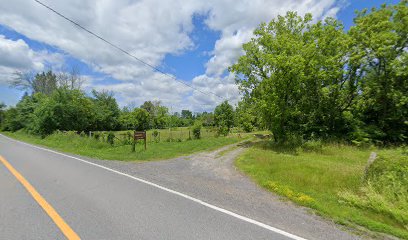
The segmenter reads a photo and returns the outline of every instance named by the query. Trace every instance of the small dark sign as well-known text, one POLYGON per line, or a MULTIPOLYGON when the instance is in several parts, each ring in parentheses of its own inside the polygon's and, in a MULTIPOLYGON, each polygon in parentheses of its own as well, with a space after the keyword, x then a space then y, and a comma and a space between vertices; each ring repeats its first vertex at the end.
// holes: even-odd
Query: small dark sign
POLYGON ((146 139, 146 132, 135 132, 134 135, 135 140, 140 140, 144 139, 142 140, 146 139))
POLYGON ((134 142, 136 142, 138 140, 144 140, 144 145, 146 151, 146 131, 142 131, 142 132, 135 131, 134 134, 134 142))

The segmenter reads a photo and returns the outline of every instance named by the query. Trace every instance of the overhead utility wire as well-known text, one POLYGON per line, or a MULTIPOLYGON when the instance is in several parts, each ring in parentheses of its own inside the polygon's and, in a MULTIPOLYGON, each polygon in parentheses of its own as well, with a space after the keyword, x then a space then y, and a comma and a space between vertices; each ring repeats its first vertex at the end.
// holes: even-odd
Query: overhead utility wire
POLYGON ((88 29, 84 27, 78 23, 55 10, 42 2, 38 0, 33 0, 36 2, 61 17, 75 25, 81 29, 85 31, 109 45, 120 51, 125 54, 140 62, 154 70, 190 88, 208 96, 211 94, 221 99, 226 100, 225 98, 211 91, 205 92, 191 85, 184 82, 169 74, 150 64, 135 56, 129 52, 120 47, 113 43, 107 40, 95 33, 88 29))

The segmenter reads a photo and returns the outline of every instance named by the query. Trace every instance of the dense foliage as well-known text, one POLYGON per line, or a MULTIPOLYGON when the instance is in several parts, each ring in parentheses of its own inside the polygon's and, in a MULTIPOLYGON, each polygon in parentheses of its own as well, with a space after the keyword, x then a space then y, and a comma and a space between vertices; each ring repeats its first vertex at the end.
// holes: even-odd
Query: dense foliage
POLYGON ((229 101, 225 101, 219 105, 215 108, 214 115, 214 117, 215 123, 218 128, 219 133, 223 135, 227 135, 234 124, 234 110, 232 106, 227 102, 229 101))
POLYGON ((255 37, 243 46, 245 53, 230 70, 236 74, 236 79, 247 105, 253 105, 261 115, 262 121, 268 129, 272 131, 276 141, 285 142, 294 136, 305 139, 322 138, 344 138, 358 142, 373 140, 378 143, 407 142, 408 88, 407 74, 408 20, 408 10, 407 1, 401 1, 397 6, 383 6, 379 9, 372 8, 371 12, 363 11, 358 13, 354 25, 348 32, 344 31, 342 24, 331 17, 313 24, 310 13, 302 17, 293 12, 289 12, 284 16, 279 16, 268 24, 263 23, 254 32, 255 37))

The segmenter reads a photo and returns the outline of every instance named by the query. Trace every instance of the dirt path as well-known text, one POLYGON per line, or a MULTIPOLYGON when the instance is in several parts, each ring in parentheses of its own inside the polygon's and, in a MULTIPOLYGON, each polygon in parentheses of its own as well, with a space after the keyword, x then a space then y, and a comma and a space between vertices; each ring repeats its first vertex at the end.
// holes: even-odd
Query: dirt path
POLYGON ((235 168, 234 161, 239 154, 246 149, 242 147, 235 147, 231 145, 217 150, 169 160, 142 163, 92 160, 109 167, 145 179, 205 201, 215 205, 254 219, 267 224, 309 239, 358 239, 358 237, 341 229, 333 223, 312 214, 306 209, 281 200, 279 197, 259 187, 235 168))

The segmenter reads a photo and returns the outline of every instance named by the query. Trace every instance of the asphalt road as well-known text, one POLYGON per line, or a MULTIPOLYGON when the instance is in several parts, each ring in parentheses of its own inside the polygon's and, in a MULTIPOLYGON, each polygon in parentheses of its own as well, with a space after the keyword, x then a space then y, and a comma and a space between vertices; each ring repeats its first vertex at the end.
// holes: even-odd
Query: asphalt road
MULTIPOLYGON (((29 145, 14 141, 0 135, 0 155, 31 184, 34 189, 49 203, 72 230, 82 239, 235 239, 302 239, 295 235, 231 212, 189 196, 111 169, 87 162, 81 159, 33 147, 29 145)), ((63 232, 57 225, 5 165, 0 163, 0 239, 65 239, 63 232)))

